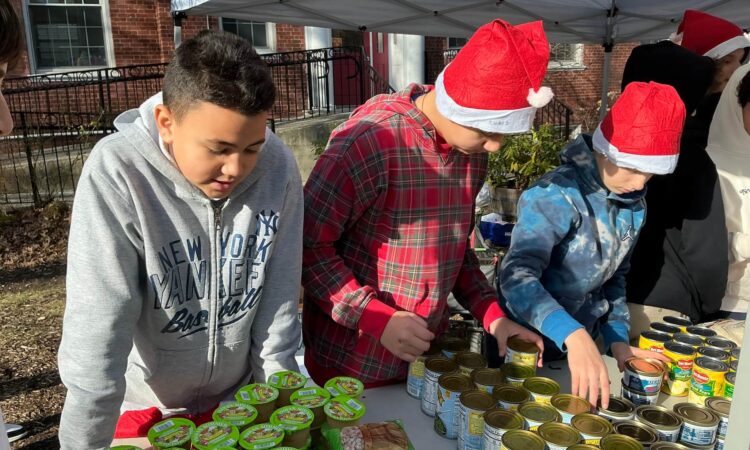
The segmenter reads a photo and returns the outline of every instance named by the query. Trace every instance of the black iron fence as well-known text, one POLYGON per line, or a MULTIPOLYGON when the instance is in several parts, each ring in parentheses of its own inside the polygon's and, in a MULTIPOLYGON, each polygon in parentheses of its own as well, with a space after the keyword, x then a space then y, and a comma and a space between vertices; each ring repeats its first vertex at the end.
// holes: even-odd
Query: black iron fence
MULTIPOLYGON (((10 79, 5 80, 3 92, 9 104, 16 126, 13 134, 0 139, 0 206, 24 205, 29 204, 40 205, 52 199, 71 200, 85 158, 98 140, 114 131, 113 119, 122 112, 135 107, 160 90, 166 64, 149 64, 10 79)), ((373 95, 394 91, 368 63, 362 48, 341 47, 261 55, 268 64, 278 90, 277 101, 271 113, 270 128, 275 129, 275 123, 350 111, 373 95)))

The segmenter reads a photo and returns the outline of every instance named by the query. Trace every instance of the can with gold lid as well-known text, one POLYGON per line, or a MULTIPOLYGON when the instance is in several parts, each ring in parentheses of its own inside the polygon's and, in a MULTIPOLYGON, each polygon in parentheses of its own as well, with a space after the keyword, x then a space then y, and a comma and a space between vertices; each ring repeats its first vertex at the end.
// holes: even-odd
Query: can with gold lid
POLYGON ((644 450, 644 446, 639 442, 628 436, 614 434, 610 434, 601 439, 600 446, 601 450, 644 450))
POLYGON ((694 362, 692 374, 691 385, 688 400, 689 402, 703 405, 706 398, 723 394, 723 386, 725 374, 728 372, 728 365, 718 360, 706 357, 697 357, 694 362))
POLYGON ((723 392, 722 396, 730 400, 733 398, 734 386, 735 388, 736 373, 728 373, 725 375, 725 379, 723 392))
POLYGON ((458 365, 452 360, 442 355, 437 355, 428 358, 425 362, 425 369, 423 389, 421 399, 421 410, 427 415, 431 417, 435 417, 437 402, 438 380, 441 375, 458 371, 458 365))
POLYGON ((495 401, 497 401, 498 405, 504 409, 511 411, 516 411, 521 404, 531 400, 530 393, 521 387, 510 385, 498 386, 493 391, 492 396, 495 401))
POLYGON ((523 430, 525 425, 525 421, 517 412, 509 411, 499 408, 495 408, 488 411, 484 415, 484 420, 483 449, 488 450, 500 450, 502 445, 501 440, 504 434, 512 430, 523 430))
POLYGON ((548 422, 539 426, 537 433, 547 444, 549 450, 563 450, 568 448, 571 446, 582 442, 583 438, 579 432, 571 426, 556 422, 548 422))
POLYGON ((484 414, 488 411, 496 407, 496 403, 490 394, 482 390, 474 389, 462 393, 459 399, 459 415, 458 450, 481 450, 484 431, 484 414))
POLYGON ((685 332, 689 334, 700 336, 704 341, 708 338, 717 336, 717 332, 709 328, 697 325, 686 327, 685 332))
POLYGON ((525 428, 531 431, 535 431, 542 424, 550 422, 561 422, 561 417, 557 410, 548 404, 542 404, 534 402, 527 402, 519 406, 518 412, 525 420, 526 426, 525 428))
POLYGON ((458 439, 458 430, 459 412, 458 407, 460 394, 475 387, 468 376, 460 373, 448 373, 440 376, 438 382, 438 391, 436 411, 434 423, 434 429, 439 435, 448 439, 458 439))
POLYGON ((587 444, 574 444, 574 445, 567 448, 567 450, 599 450, 599 447, 587 444))
POLYGON ((638 347, 642 349, 659 353, 662 353, 664 349, 664 344, 672 340, 672 335, 658 331, 652 330, 645 330, 640 335, 638 347))
POLYGON ((446 336, 441 339, 439 344, 441 349, 442 354, 446 357, 450 359, 454 358, 456 353, 469 350, 470 344, 468 340, 458 337, 446 336))
POLYGON ((509 384, 521 387, 526 379, 536 376, 534 367, 517 362, 509 362, 504 364, 500 368, 503 374, 505 381, 509 384))
POLYGON ((672 411, 664 407, 652 405, 644 405, 636 408, 636 421, 640 422, 651 427, 658 433, 660 440, 671 442, 678 442, 683 420, 672 411))
POLYGON ((470 376, 473 371, 477 369, 486 368, 487 366, 487 361, 485 357, 478 353, 469 351, 455 353, 454 361, 458 364, 460 373, 470 376))
POLYGON ((697 349, 698 347, 702 346, 704 342, 702 338, 698 336, 686 333, 679 333, 674 335, 673 336, 673 341, 689 345, 697 349))
POLYGON ((630 358, 624 362, 623 385, 632 390, 643 392, 649 394, 660 391, 664 376, 665 370, 663 363, 661 361, 649 358, 630 358))
POLYGON ((502 450, 545 450, 546 444, 544 440, 535 433, 525 430, 510 430, 503 435, 501 439, 502 446, 501 447, 502 450))
POLYGON ((534 343, 522 340, 516 337, 511 337, 507 343, 507 349, 504 361, 506 363, 514 362, 529 366, 535 369, 537 365, 539 348, 534 343))
POLYGON ((613 425, 606 418, 589 413, 582 413, 572 417, 570 425, 580 433, 581 433, 585 443, 593 445, 599 446, 601 439, 614 431, 613 425))
POLYGON ((471 378, 477 388, 491 394, 496 387, 505 384, 503 374, 499 369, 491 368, 482 368, 480 369, 476 369, 471 373, 471 378))
POLYGON ((563 423, 570 424, 572 418, 576 415, 590 412, 591 406, 588 401, 580 397, 569 394, 560 393, 552 397, 550 404, 560 413, 563 423))
POLYGON ((720 419, 717 431, 717 436, 722 439, 726 437, 729 420, 729 415, 731 407, 731 401, 723 397, 716 396, 706 399, 705 406, 717 415, 720 419))
POLYGON ((718 348, 728 352, 730 352, 734 349, 739 347, 734 341, 720 336, 713 336, 715 337, 710 337, 706 339, 706 345, 712 347, 718 348))
POLYGON ((549 378, 543 377, 532 377, 526 379, 523 383, 523 388, 527 390, 530 393, 533 400, 538 403, 545 404, 549 404, 552 397, 560 392, 560 385, 555 381, 549 378))
POLYGON ((428 351, 417 357, 416 360, 410 363, 408 368, 407 385, 407 393, 412 397, 419 399, 421 398, 422 390, 424 384, 425 364, 427 358, 435 355, 440 354, 440 349, 435 340, 428 351))
POLYGON ((740 356, 741 350, 740 348, 735 348, 731 350, 730 355, 731 360, 738 361, 740 356))
POLYGON ((702 346, 697 349, 696 357, 707 357, 719 360, 728 364, 730 360, 730 354, 723 350, 717 348, 705 346, 702 346))
POLYGON ((650 325, 650 329, 656 331, 668 334, 671 336, 678 333, 683 331, 677 326, 668 323, 662 322, 652 322, 650 325))
POLYGON ((680 438, 680 442, 687 445, 709 445, 714 443, 716 438, 720 419, 716 414, 707 407, 690 403, 679 403, 673 406, 673 410, 684 422, 680 438))
POLYGON ((637 421, 632 420, 630 421, 624 421, 613 424, 614 432, 617 434, 628 436, 634 439, 640 443, 646 448, 648 448, 654 443, 659 442, 659 437, 657 431, 647 425, 637 421))
POLYGON ((597 413, 608 420, 612 423, 625 420, 630 420, 634 419, 636 407, 632 402, 624 398, 611 395, 609 399, 608 409, 603 409, 601 406, 601 399, 598 403, 597 408, 597 413))
POLYGON ((688 319, 680 317, 672 316, 666 316, 662 318, 663 322, 676 326, 680 328, 681 332, 686 332, 687 327, 693 326, 692 322, 688 319))
POLYGON ((690 345, 674 342, 668 342, 665 346, 664 356, 668 357, 670 361, 667 365, 667 377, 665 381, 662 385, 662 392, 675 396, 687 396, 689 391, 692 374, 692 368, 696 353, 695 348, 690 345))
POLYGON ((658 442, 651 445, 650 450, 691 450, 682 444, 678 443, 664 442, 658 442))

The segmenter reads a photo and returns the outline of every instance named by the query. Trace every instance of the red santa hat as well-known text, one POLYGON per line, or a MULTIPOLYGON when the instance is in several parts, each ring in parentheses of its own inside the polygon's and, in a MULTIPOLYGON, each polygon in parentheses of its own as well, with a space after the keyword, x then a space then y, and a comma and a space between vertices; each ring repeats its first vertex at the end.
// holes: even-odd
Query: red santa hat
POLYGON ((730 21, 696 10, 686 10, 677 31, 677 34, 672 36, 672 40, 695 53, 715 59, 719 59, 739 49, 750 47, 750 41, 745 37, 741 28, 730 21))
POLYGON ((679 155, 680 140, 686 115, 686 109, 676 90, 672 86, 651 82, 633 82, 628 85, 595 131, 592 141, 593 148, 619 167, 628 168, 651 174, 667 174, 674 171, 679 155))
POLYGON ((443 116, 460 125, 476 128, 489 133, 524 133, 531 128, 536 109, 544 106, 554 97, 550 88, 541 86, 548 65, 550 48, 540 21, 515 26, 498 19, 479 28, 451 62, 439 75, 435 84, 437 109, 443 116))

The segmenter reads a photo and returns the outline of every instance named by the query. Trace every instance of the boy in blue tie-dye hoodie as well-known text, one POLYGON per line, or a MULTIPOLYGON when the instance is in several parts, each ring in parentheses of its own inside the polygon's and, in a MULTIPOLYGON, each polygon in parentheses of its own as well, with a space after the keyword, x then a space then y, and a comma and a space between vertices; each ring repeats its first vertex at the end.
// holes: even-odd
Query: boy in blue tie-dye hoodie
POLYGON ((588 398, 594 405, 601 393, 603 406, 607 406, 609 395, 609 381, 606 367, 594 339, 601 336, 620 366, 630 357, 639 355, 641 351, 628 345, 629 317, 625 294, 625 276, 629 267, 628 260, 646 216, 645 184, 652 175, 671 173, 675 168, 679 152, 679 140, 685 117, 685 107, 673 87, 655 83, 631 83, 591 137, 583 134, 562 152, 562 165, 544 176, 522 194, 518 206, 519 215, 498 281, 500 304, 516 320, 540 331, 546 341, 545 359, 556 359, 567 351, 572 381, 572 393, 588 398))

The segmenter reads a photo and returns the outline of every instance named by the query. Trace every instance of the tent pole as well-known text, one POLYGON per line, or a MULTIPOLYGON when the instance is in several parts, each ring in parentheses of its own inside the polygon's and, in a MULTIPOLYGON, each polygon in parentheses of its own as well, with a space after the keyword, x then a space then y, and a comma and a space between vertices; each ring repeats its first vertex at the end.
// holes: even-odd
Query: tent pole
POLYGON ((606 114, 608 106, 608 91, 611 68, 611 59, 613 47, 613 44, 604 44, 604 51, 603 73, 602 82, 599 115, 599 121, 601 122, 606 114))
POLYGON ((172 14, 174 31, 173 32, 173 36, 175 48, 180 46, 182 39, 182 20, 188 17, 187 16, 186 13, 181 11, 173 11, 172 14))

